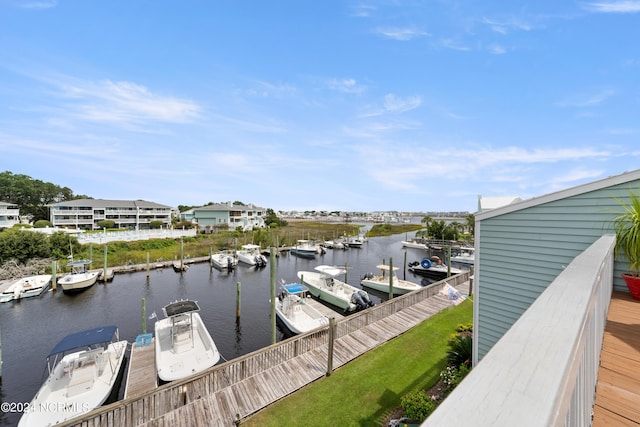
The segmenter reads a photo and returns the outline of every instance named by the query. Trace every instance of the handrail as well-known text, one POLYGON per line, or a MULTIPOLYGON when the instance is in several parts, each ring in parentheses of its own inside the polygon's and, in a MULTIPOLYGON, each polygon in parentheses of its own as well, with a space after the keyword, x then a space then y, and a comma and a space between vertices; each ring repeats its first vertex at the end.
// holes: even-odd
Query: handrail
POLYGON ((602 237, 574 259, 557 277, 456 388, 424 422, 423 426, 461 425, 486 426, 580 426, 591 425, 591 414, 594 401, 600 353, 612 290, 615 236, 607 235, 602 237))
MULTIPOLYGON (((182 380, 174 381, 144 393, 100 408, 59 425, 58 427, 82 425, 100 425, 100 420, 120 420, 129 425, 136 425, 163 415, 167 412, 204 396, 218 391, 319 347, 328 347, 329 340, 328 325, 306 333, 295 336, 215 366, 201 373, 182 380)), ((337 328, 336 339, 366 326, 437 294, 446 284, 457 286, 469 280, 469 271, 459 274, 429 285, 421 289, 374 306, 361 312, 350 315, 336 322, 337 328)))

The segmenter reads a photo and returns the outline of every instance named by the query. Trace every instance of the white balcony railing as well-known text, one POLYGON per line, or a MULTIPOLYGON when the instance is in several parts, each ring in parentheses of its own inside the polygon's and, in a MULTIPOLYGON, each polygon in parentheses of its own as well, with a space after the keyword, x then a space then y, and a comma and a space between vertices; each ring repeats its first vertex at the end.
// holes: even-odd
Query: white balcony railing
POLYGON ((614 235, 602 237, 572 261, 493 347, 469 374, 422 425, 427 426, 487 426, 590 426, 603 336, 612 291, 614 235))

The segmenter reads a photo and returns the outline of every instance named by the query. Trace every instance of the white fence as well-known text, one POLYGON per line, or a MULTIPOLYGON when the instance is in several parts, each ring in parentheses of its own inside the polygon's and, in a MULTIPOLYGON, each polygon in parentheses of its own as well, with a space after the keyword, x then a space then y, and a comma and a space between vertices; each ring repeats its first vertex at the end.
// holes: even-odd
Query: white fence
POLYGON ((614 235, 602 237, 574 260, 548 287, 426 421, 421 425, 428 426, 589 426, 595 395, 595 388, 606 320, 612 292, 614 235))
POLYGON ((196 236, 196 229, 150 229, 148 230, 108 231, 97 233, 83 233, 77 235, 78 240, 81 244, 90 243, 102 244, 117 241, 131 241, 168 238, 192 237, 196 236))

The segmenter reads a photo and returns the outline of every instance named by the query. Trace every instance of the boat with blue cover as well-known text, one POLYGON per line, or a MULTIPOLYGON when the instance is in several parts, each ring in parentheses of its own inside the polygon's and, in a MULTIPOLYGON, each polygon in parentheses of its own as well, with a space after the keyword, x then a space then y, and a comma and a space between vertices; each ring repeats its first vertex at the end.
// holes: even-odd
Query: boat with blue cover
POLYGON ((294 334, 304 333, 329 324, 328 318, 308 303, 307 293, 309 289, 300 283, 282 284, 282 290, 279 295, 275 305, 276 313, 281 322, 294 334))

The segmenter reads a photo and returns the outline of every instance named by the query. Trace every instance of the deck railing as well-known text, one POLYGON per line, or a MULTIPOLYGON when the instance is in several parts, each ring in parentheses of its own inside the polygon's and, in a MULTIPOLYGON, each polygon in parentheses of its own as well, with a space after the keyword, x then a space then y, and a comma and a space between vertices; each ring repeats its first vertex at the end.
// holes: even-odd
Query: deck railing
POLYGON ((494 346, 468 375, 422 425, 427 426, 455 425, 492 426, 590 426, 599 361, 607 315, 612 293, 614 236, 608 235, 602 237, 570 263, 494 346))
MULTIPOLYGON (((84 416, 59 425, 64 426, 137 425, 157 417, 197 399, 225 388, 312 350, 329 347, 329 325, 304 334, 298 335, 240 357, 227 361, 191 378, 172 382, 140 395, 99 408, 84 416)), ((336 322, 336 339, 348 334, 409 307, 438 293, 446 284, 457 286, 469 280, 469 272, 465 272, 432 284, 421 289, 374 306, 361 312, 350 315, 336 322)))

